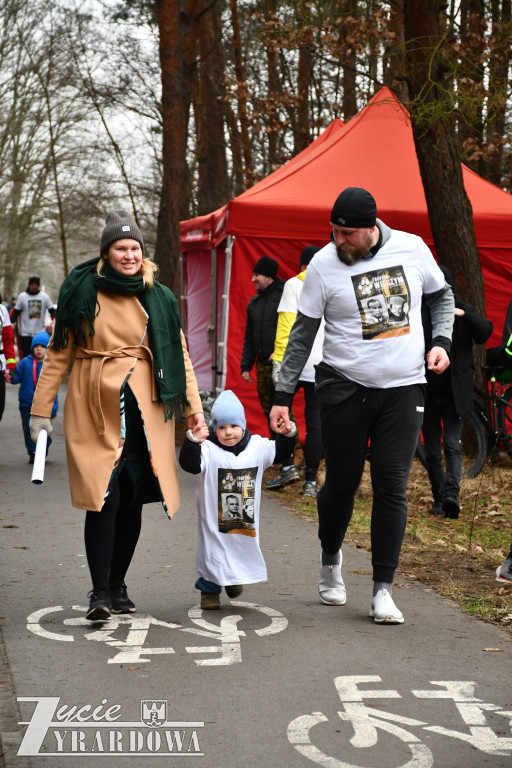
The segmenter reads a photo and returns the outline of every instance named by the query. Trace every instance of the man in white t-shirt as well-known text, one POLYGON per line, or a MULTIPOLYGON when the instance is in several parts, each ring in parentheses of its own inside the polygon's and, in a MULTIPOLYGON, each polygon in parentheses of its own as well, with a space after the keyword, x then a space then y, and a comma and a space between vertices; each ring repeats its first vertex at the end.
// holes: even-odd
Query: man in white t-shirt
POLYGON ((46 330, 45 325, 45 317, 47 309, 51 317, 55 318, 55 310, 52 302, 50 298, 45 292, 40 289, 40 279, 37 275, 29 278, 27 289, 19 295, 14 309, 11 318, 12 323, 15 324, 19 315, 19 322, 18 333, 20 341, 22 355, 25 357, 31 354, 31 349, 33 337, 38 333, 46 330))
POLYGON ((433 325, 432 346, 426 356, 428 369, 440 373, 448 367, 454 311, 453 295, 424 240, 414 235, 391 229, 378 219, 375 199, 364 189, 350 186, 339 195, 331 211, 332 241, 315 255, 308 268, 295 321, 280 370, 271 416, 271 427, 279 432, 289 428, 289 403, 323 317, 326 323, 322 362, 316 367, 316 392, 320 400, 323 451, 326 463, 326 480, 318 495, 319 536, 322 548, 319 592, 322 603, 343 606, 347 597, 341 573, 342 556, 341 547, 353 510, 354 498, 362 476, 368 443, 373 491, 371 531, 373 577, 374 585, 370 614, 377 623, 400 624, 405 620, 392 599, 392 584, 398 561, 407 519, 406 484, 422 422, 425 391, 425 348, 421 314, 422 296, 429 305, 433 325), (400 324, 390 316, 399 302, 406 310, 400 324), (376 303, 377 298, 382 311, 375 315, 376 303))

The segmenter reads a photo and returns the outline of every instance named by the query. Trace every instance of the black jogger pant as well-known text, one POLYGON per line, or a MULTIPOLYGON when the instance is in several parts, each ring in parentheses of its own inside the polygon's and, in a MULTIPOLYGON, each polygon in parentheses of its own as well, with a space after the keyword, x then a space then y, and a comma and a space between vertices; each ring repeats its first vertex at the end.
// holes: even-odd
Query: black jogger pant
POLYGON ((419 384, 387 389, 374 389, 361 387, 348 399, 336 405, 322 405, 322 438, 326 469, 326 480, 318 496, 319 536, 324 551, 334 554, 340 549, 353 512, 354 497, 362 475, 369 440, 370 471, 373 489, 373 501, 371 517, 371 535, 373 580, 391 583, 397 566, 407 519, 406 486, 422 422, 425 387, 419 384))

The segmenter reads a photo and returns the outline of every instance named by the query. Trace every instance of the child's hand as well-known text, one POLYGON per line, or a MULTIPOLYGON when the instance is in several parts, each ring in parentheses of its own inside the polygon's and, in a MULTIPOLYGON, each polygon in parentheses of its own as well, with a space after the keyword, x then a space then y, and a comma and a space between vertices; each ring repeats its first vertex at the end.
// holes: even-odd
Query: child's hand
POLYGON ((195 440, 201 443, 209 436, 209 430, 208 426, 204 423, 200 424, 202 425, 197 425, 193 428, 192 433, 195 440))
POLYGON ((290 422, 290 427, 287 431, 283 418, 279 421, 278 419, 278 432, 283 435, 287 437, 294 437, 297 431, 297 428, 295 422, 290 422))

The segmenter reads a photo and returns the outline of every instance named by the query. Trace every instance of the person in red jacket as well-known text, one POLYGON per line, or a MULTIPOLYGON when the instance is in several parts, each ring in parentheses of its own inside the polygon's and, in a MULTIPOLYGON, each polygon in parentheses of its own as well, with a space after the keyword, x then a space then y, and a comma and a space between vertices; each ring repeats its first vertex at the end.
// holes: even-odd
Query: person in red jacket
POLYGON ((6 382, 10 382, 10 371, 15 369, 16 365, 14 347, 14 333, 7 309, 2 303, 0 294, 0 421, 5 407, 5 386, 6 382))

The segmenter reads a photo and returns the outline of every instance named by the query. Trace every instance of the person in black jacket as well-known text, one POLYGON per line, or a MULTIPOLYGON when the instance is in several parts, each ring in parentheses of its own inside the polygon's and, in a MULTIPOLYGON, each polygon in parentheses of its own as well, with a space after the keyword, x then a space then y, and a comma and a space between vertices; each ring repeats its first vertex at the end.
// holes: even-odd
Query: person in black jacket
MULTIPOLYGON (((429 512, 453 519, 459 518, 460 507, 459 502, 460 480, 462 472, 462 457, 460 443, 464 416, 473 408, 473 386, 474 366, 473 343, 484 343, 492 333, 493 325, 489 320, 481 316, 473 306, 465 302, 455 293, 455 316, 451 352, 451 366, 440 376, 426 370, 427 389, 423 424, 422 428, 427 466, 434 502, 429 512), (443 468, 442 452, 445 456, 446 472, 443 468)), ((425 335, 428 342, 430 332, 430 321, 428 310, 425 306, 423 312, 425 335)), ((453 288, 453 280, 450 272, 445 266, 440 266, 447 283, 453 288)))
POLYGON ((486 356, 488 366, 502 366, 508 369, 512 369, 512 300, 508 303, 502 334, 502 339, 500 345, 487 349, 486 356))
POLYGON ((278 267, 278 261, 268 256, 262 256, 254 266, 252 280, 256 290, 256 295, 251 298, 247 307, 245 335, 241 363, 241 374, 243 379, 248 382, 252 382, 251 371, 256 363, 257 389, 258 395, 262 409, 268 422, 274 394, 274 385, 272 381, 272 361, 278 316, 277 310, 283 293, 284 281, 277 277, 278 267))

